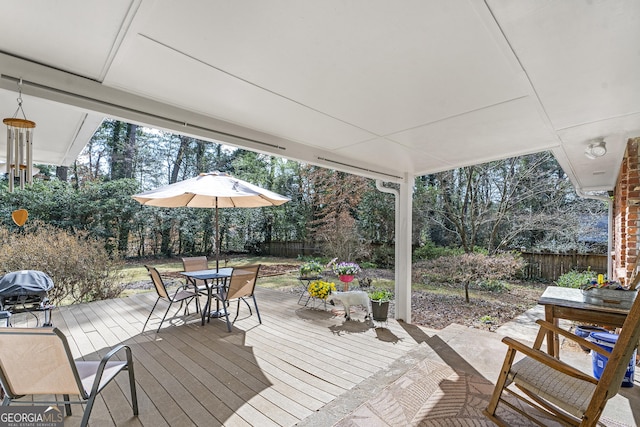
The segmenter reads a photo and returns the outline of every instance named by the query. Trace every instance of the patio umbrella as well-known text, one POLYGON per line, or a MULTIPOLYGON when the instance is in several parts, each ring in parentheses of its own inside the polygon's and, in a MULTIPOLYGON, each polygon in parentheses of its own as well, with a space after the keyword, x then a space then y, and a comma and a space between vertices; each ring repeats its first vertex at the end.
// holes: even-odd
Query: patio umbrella
POLYGON ((221 172, 203 173, 196 177, 131 196, 137 201, 144 205, 163 207, 215 208, 216 262, 216 271, 219 267, 219 258, 220 250, 219 245, 218 208, 247 208, 271 206, 279 206, 291 199, 221 172))

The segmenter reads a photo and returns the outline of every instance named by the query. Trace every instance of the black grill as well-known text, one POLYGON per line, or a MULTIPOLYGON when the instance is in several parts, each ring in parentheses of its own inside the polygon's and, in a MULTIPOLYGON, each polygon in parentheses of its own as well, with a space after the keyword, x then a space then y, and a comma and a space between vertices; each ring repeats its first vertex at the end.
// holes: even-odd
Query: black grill
POLYGON ((5 312, 4 316, 8 319, 10 317, 7 313, 12 314, 24 312, 31 312, 38 319, 36 312, 43 311, 45 315, 45 321, 43 326, 51 326, 50 312, 54 306, 49 303, 48 295, 48 291, 52 289, 54 285, 53 280, 46 274, 40 271, 32 270, 22 270, 9 273, 0 278, 0 311, 5 312))

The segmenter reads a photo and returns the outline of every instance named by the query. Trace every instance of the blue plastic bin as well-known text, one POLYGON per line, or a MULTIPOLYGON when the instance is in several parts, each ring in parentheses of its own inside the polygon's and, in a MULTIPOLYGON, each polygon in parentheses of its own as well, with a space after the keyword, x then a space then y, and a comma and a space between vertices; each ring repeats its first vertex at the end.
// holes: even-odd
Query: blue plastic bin
MULTIPOLYGON (((619 336, 615 334, 602 332, 592 332, 589 336, 590 340, 601 347, 606 350, 611 351, 616 343, 619 336)), ((592 356, 593 374, 596 379, 600 379, 600 378, 608 360, 608 358, 594 351, 591 351, 592 356)), ((636 350, 634 350, 621 385, 623 387, 633 387, 636 355, 636 350)))
MULTIPOLYGON (((590 334, 596 332, 607 332, 609 331, 601 327, 586 325, 576 326, 574 333, 578 336, 585 339, 589 339, 590 334)), ((581 349, 587 353, 591 351, 589 348, 581 345, 581 349)))

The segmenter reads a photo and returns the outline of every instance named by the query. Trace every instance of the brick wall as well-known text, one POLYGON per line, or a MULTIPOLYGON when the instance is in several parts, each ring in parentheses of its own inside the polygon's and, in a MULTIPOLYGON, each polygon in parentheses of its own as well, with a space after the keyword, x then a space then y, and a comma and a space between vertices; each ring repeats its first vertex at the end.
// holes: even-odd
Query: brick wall
POLYGON ((615 188, 613 211, 613 246, 614 250, 613 263, 613 278, 624 284, 629 282, 638 258, 638 233, 640 209, 640 160, 638 150, 640 138, 636 138, 628 141, 626 151, 624 156, 615 188))

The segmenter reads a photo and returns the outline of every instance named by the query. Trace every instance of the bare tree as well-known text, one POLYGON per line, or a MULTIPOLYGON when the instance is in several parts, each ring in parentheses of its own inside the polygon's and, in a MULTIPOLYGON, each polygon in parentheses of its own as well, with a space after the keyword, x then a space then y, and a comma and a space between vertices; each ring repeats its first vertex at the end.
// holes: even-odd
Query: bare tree
POLYGON ((540 153, 532 155, 519 157, 434 174, 425 185, 430 185, 433 191, 427 192, 432 201, 425 205, 433 227, 440 232, 441 243, 459 245, 467 252, 472 252, 475 246, 487 248, 491 254, 514 245, 532 247, 552 235, 562 240, 578 234, 579 220, 584 221, 586 217, 594 220, 604 213, 604 205, 596 201, 581 201, 576 204, 576 196, 569 181, 555 161, 550 153, 540 153))
POLYGON ((317 216, 311 222, 314 237, 324 243, 327 251, 332 255, 344 261, 353 261, 363 255, 364 246, 358 233, 355 215, 359 204, 367 187, 367 179, 357 176, 322 168, 314 168, 309 178, 312 183, 313 201, 317 216))

